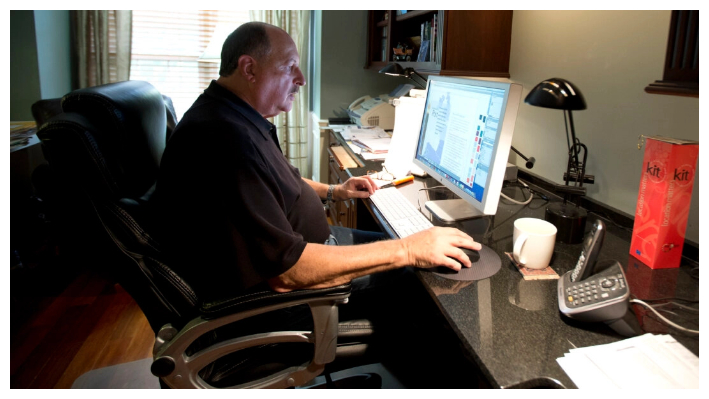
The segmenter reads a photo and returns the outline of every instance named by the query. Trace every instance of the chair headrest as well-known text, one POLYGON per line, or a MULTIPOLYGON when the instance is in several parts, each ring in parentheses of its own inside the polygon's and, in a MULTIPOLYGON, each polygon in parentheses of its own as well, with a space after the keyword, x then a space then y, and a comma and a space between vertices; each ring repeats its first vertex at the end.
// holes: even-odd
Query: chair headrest
POLYGON ((78 113, 92 124, 92 132, 100 146, 100 153, 106 158, 106 162, 119 168, 125 179, 119 179, 130 183, 133 188, 146 191, 155 183, 160 162, 166 143, 166 117, 165 104, 162 96, 150 83, 142 81, 126 81, 81 89, 71 92, 62 98, 62 107, 65 113, 78 113))

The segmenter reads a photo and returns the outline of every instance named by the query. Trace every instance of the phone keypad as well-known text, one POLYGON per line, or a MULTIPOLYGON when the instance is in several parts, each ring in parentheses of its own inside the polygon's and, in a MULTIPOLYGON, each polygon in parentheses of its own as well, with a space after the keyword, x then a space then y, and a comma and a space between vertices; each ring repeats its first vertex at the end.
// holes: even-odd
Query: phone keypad
POLYGON ((600 302, 609 298, 621 296, 626 286, 623 276, 620 272, 618 275, 599 276, 591 280, 573 283, 566 288, 566 302, 569 307, 576 307, 588 305, 600 302))

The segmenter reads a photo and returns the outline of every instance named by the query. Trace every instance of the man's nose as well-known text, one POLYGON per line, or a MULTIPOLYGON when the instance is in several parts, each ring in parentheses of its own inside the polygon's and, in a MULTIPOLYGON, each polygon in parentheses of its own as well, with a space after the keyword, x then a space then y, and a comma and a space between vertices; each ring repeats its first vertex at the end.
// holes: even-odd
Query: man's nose
POLYGON ((294 83, 299 86, 304 86, 306 85, 306 81, 304 76, 300 68, 297 68, 297 75, 295 80, 294 83))

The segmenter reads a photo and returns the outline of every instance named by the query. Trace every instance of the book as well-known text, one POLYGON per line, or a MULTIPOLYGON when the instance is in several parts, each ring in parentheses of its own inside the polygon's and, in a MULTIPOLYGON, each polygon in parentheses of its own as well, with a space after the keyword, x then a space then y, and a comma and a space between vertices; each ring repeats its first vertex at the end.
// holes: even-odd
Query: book
POLYGON ((430 47, 431 47, 430 55, 428 58, 429 61, 433 61, 435 60, 436 52, 436 17, 434 14, 432 22, 431 23, 431 43, 430 47))
POLYGON ((428 61, 429 47, 430 43, 429 40, 422 40, 417 59, 417 62, 423 62, 428 61))

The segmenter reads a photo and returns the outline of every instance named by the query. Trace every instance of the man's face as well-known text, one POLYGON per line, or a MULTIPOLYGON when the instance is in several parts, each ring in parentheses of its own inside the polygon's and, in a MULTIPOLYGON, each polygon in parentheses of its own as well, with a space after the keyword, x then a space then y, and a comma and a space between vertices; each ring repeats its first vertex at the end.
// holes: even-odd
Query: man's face
POLYGON ((293 40, 283 31, 270 30, 269 35, 271 46, 270 54, 259 61, 259 73, 256 78, 255 94, 258 99, 257 110, 265 117, 271 117, 291 110, 293 102, 300 87, 307 83, 299 67, 299 56, 293 40))

